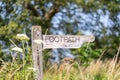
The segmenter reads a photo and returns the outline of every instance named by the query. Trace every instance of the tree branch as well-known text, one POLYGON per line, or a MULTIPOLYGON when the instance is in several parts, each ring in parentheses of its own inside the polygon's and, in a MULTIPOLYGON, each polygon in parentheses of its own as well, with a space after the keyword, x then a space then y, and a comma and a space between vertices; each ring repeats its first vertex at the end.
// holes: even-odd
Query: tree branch
POLYGON ((24 5, 23 3, 24 8, 28 9, 32 11, 33 15, 37 17, 40 16, 38 12, 35 8, 34 5, 33 5, 30 3, 25 2, 24 5))
POLYGON ((59 7, 55 6, 54 6, 47 12, 46 12, 44 16, 45 20, 50 20, 58 11, 59 13, 59 7))

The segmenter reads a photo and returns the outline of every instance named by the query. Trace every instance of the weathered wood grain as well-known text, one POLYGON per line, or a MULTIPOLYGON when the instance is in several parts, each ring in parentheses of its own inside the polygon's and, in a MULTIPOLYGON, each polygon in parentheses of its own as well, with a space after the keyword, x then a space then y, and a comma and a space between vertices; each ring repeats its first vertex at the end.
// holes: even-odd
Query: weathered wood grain
POLYGON ((95 38, 94 36, 88 36, 82 35, 84 36, 78 35, 43 35, 43 47, 44 49, 53 48, 80 48, 84 43, 88 42, 92 42, 96 39, 95 38))
POLYGON ((42 33, 41 28, 40 26, 33 26, 32 29, 32 52, 33 62, 35 70, 35 80, 43 80, 43 70, 42 57, 42 44, 40 44, 34 41, 41 40, 42 40, 42 35, 41 31, 42 33))

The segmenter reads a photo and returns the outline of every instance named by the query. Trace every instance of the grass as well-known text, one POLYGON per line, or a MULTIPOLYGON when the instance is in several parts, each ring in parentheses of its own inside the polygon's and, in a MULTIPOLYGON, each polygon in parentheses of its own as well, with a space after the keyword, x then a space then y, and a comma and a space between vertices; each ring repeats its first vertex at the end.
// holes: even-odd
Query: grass
MULTIPOLYGON (((120 49, 119 47, 118 52, 114 57, 113 59, 109 60, 104 60, 104 61, 100 59, 100 58, 91 62, 90 62, 88 66, 81 65, 76 61, 72 62, 71 64, 64 62, 63 62, 60 64, 55 64, 46 69, 44 73, 44 79, 42 80, 120 80, 120 60, 118 60, 118 57, 120 49)), ((13 60, 15 61, 9 62, 3 62, 5 61, 1 62, 4 64, 1 66, 0 67, 0 80, 34 80, 34 68, 32 68, 32 62, 28 60, 27 62, 27 60, 23 63, 19 63, 22 61, 13 60)))
POLYGON ((89 65, 87 66, 81 65, 77 63, 79 62, 73 62, 72 64, 64 63, 64 62, 60 64, 61 65, 56 64, 49 68, 44 74, 44 80, 120 80, 120 60, 118 60, 119 50, 120 52, 120 46, 116 55, 115 55, 113 59, 109 60, 107 60, 107 59, 103 61, 102 59, 101 61, 101 57, 97 60, 95 60, 89 63, 89 65))
MULTIPOLYGON (((120 61, 116 61, 117 56, 112 59, 113 60, 109 60, 101 61, 100 59, 90 62, 91 63, 87 66, 84 66, 80 65, 76 62, 71 63, 73 64, 63 63, 59 65, 57 64, 52 65, 48 70, 47 68, 45 72, 44 73, 44 80, 120 80, 120 61)), ((3 64, 5 65, 1 66, 0 71, 0 80, 34 80, 34 71, 31 67, 30 65, 25 64, 25 65, 17 63, 17 61, 13 63, 9 62, 3 64)))
POLYGON ((91 62, 89 66, 80 66, 76 63, 78 62, 71 64, 61 64, 59 68, 57 69, 55 68, 59 66, 58 65, 54 65, 51 69, 46 72, 45 72, 44 76, 44 80, 120 80, 120 62, 117 62, 116 64, 115 60, 108 60, 104 61, 99 60, 91 62))
MULTIPOLYGON (((120 80, 120 60, 119 62, 118 57, 120 49, 119 47, 118 53, 114 56, 114 58, 110 60, 104 60, 104 61, 100 59, 100 58, 91 62, 90 62, 88 66, 81 65, 76 61, 74 61, 70 64, 63 61, 61 64, 55 64, 51 66, 49 67, 51 68, 46 69, 44 73, 44 79, 42 80, 120 80)), ((0 67, 0 80, 34 80, 34 68, 32 68, 32 63, 31 61, 27 61, 23 63, 20 63, 20 61, 15 60, 11 62, 3 62, 5 61, 1 62, 4 64, 0 67)))

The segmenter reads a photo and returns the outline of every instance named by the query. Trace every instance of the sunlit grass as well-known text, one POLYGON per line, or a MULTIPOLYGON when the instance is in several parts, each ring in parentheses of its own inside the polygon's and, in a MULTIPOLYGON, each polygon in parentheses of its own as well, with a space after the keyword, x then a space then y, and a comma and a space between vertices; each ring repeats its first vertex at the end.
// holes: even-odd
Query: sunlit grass
POLYGON ((57 69, 55 68, 59 66, 55 65, 54 64, 54 68, 53 66, 52 69, 44 73, 44 80, 119 80, 120 78, 120 62, 116 63, 115 62, 114 60, 108 60, 104 61, 99 60, 91 62, 89 66, 80 66, 76 63, 78 62, 65 66, 64 64, 59 65, 62 66, 62 70, 61 68, 57 68, 57 69), (115 64, 117 65, 114 65, 115 64))
POLYGON ((88 66, 84 66, 77 63, 76 61, 71 64, 65 63, 59 64, 61 65, 56 64, 51 67, 44 73, 44 80, 120 80, 120 60, 119 62, 118 57, 120 49, 119 47, 117 54, 113 57, 115 58, 108 60, 109 59, 103 60, 100 59, 100 58, 97 60, 93 60, 95 61, 90 62, 88 66))
MULTIPOLYGON (((99 59, 91 62, 90 63, 88 66, 83 66, 77 63, 78 62, 73 62, 72 64, 64 63, 63 63, 59 65, 57 64, 53 65, 48 69, 44 72, 44 80, 119 80, 120 78, 120 61, 117 61, 116 63, 116 58, 111 59, 113 60, 107 60, 103 61, 99 59)), ((0 68, 0 80, 34 80, 34 68, 33 68, 29 65, 26 64, 28 63, 24 64, 26 65, 20 64, 16 61, 17 62, 7 62, 3 64, 0 68)))

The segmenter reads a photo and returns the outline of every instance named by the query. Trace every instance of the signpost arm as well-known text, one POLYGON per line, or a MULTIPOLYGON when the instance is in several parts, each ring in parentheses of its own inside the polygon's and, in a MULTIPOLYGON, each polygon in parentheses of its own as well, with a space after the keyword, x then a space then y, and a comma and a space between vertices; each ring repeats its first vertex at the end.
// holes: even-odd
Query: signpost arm
POLYGON ((35 39, 37 41, 41 41, 42 39, 42 34, 41 27, 39 26, 33 26, 32 29, 32 51, 33 63, 35 70, 35 80, 43 80, 43 72, 42 59, 42 43, 38 42, 40 43, 39 45, 36 41, 35 43, 35 39))

